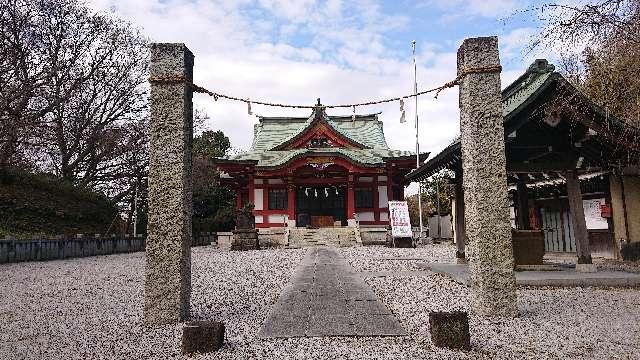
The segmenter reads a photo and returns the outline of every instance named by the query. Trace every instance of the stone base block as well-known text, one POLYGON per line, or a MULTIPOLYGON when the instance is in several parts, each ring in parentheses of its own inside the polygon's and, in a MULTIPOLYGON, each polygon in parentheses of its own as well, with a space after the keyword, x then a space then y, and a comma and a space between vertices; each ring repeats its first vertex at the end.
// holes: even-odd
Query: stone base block
POLYGON ((597 272, 597 265, 593 264, 576 264, 576 272, 587 273, 592 273, 597 272))
POLYGON ((239 229, 233 231, 233 236, 231 245, 230 250, 234 251, 257 250, 259 249, 258 232, 256 229, 239 229))
POLYGON ((470 350, 470 336, 468 320, 468 316, 466 312, 429 312, 429 321, 432 343, 438 347, 444 347, 452 349, 470 350))
POLYGON ((542 265, 545 251, 544 244, 544 235, 542 231, 528 230, 512 230, 512 240, 514 259, 514 265, 542 265))
POLYGON ((412 237, 398 238, 393 239, 390 235, 387 239, 386 244, 387 247, 394 247, 394 245, 398 248, 411 248, 415 247, 412 237))
POLYGON ((182 340, 182 354, 205 353, 216 351, 222 347, 224 340, 224 334, 225 328, 223 323, 211 321, 197 321, 193 322, 188 322, 183 329, 182 340))

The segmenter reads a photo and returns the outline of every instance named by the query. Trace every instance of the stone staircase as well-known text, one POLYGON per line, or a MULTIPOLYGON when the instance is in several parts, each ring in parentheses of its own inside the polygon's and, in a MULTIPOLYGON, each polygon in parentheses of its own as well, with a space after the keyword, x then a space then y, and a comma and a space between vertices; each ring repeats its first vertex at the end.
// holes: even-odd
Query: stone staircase
POLYGON ((338 247, 356 246, 362 243, 358 238, 357 229, 353 227, 329 227, 325 228, 293 228, 289 229, 288 242, 288 248, 299 248, 313 246, 319 246, 326 245, 338 247))

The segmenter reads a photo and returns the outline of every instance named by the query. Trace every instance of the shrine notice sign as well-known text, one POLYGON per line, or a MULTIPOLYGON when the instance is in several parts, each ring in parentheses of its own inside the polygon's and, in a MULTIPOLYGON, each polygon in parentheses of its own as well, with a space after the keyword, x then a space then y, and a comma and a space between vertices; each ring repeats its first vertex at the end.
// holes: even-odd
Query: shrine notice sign
POLYGON ((405 237, 412 237, 412 232, 409 215, 408 207, 406 201, 389 201, 388 203, 390 216, 389 216, 391 228, 391 233, 392 237, 396 238, 405 237))

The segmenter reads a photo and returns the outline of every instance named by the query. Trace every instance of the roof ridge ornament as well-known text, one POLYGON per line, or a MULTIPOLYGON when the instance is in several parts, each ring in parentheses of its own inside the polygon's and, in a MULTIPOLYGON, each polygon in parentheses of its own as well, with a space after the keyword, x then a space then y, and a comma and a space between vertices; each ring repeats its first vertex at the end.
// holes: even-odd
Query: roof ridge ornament
POLYGON ((528 73, 532 73, 541 74, 553 72, 555 71, 555 67, 554 65, 549 63, 547 59, 536 59, 529 67, 527 71, 528 73))
POLYGON ((321 99, 317 97, 317 103, 318 104, 314 105, 312 116, 313 120, 323 120, 325 116, 325 106, 321 103, 321 99))

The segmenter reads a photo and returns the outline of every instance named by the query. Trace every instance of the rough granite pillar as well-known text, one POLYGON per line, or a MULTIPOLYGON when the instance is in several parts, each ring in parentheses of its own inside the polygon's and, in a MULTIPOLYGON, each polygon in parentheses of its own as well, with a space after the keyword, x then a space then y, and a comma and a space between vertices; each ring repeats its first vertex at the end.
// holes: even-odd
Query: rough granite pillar
POLYGON ((148 235, 146 245, 145 289, 144 322, 147 327, 180 322, 187 319, 190 314, 189 310, 191 286, 190 244, 192 233, 192 171, 191 167, 192 137, 192 90, 182 79, 192 82, 194 57, 184 44, 153 43, 151 49, 150 80, 151 84, 150 103, 150 146, 148 235))
POLYGON ((472 311, 481 316, 513 317, 517 315, 517 303, 513 253, 511 238, 510 216, 508 204, 506 168, 500 75, 496 68, 500 65, 497 37, 484 37, 465 40, 458 51, 458 74, 462 75, 459 88, 460 117, 466 233, 468 241, 466 254, 468 258, 472 291, 470 297, 472 311))

